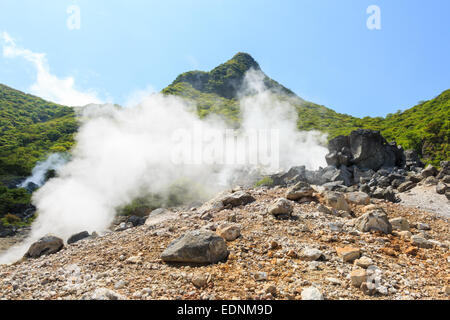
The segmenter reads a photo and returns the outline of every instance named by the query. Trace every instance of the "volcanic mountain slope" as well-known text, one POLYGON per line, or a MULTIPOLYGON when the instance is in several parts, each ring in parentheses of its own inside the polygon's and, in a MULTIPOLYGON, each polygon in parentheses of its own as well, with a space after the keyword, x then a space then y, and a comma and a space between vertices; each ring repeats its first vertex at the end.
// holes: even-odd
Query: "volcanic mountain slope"
MULTIPOLYGON (((319 130, 329 134, 330 139, 339 135, 348 134, 352 131, 360 128, 380 130, 386 139, 395 140, 406 149, 413 148, 428 161, 438 165, 439 161, 449 159, 450 155, 449 139, 450 135, 450 90, 445 91, 437 97, 405 111, 389 115, 385 118, 376 118, 366 117, 361 119, 348 115, 338 113, 324 106, 305 101, 277 82, 264 75, 263 83, 281 99, 288 100, 298 111, 298 128, 302 130, 319 130)), ((73 134, 77 131, 78 125, 73 108, 58 105, 0 84, 0 176, 10 175, 27 176, 38 160, 43 160, 50 152, 62 152, 70 150, 73 144, 73 134)), ((211 113, 216 113, 224 116, 232 123, 238 126, 240 115, 239 94, 246 72, 251 69, 262 71, 259 65, 248 53, 238 53, 232 59, 208 72, 194 71, 181 74, 172 84, 162 90, 163 93, 181 96, 193 102, 196 106, 198 115, 202 118, 211 113)))
MULTIPOLYGON (((368 117, 360 118, 338 113, 326 107, 302 99, 286 88, 264 74, 264 82, 267 88, 275 92, 280 99, 288 100, 296 108, 298 115, 298 128, 302 130, 317 130, 327 133, 330 139, 340 135, 346 135, 356 129, 368 129, 379 130, 388 141, 394 140, 406 149, 415 149, 428 162, 438 165, 440 161, 450 159, 450 90, 443 91, 438 97, 420 104, 403 112, 388 114, 385 118, 379 117, 368 117)), ((218 113, 235 122, 239 122, 239 88, 242 83, 246 72, 250 69, 261 70, 259 65, 248 53, 238 53, 232 59, 208 72, 198 71, 193 71, 181 74, 171 85, 163 89, 162 93, 182 96, 194 102, 197 106, 197 110, 200 117, 204 117, 211 113, 218 113)))

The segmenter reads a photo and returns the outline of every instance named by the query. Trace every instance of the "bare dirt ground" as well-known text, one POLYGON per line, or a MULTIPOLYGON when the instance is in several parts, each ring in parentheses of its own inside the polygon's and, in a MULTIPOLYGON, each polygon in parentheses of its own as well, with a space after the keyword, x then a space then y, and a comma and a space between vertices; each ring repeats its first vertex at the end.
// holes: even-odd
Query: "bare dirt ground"
MULTIPOLYGON (((342 217, 318 212, 318 204, 313 202, 301 204, 294 202, 294 219, 278 220, 266 212, 268 206, 276 199, 285 195, 286 188, 248 190, 257 199, 253 203, 215 213, 211 220, 202 220, 195 210, 175 212, 180 218, 162 222, 152 227, 142 226, 119 232, 113 232, 94 238, 89 238, 68 246, 55 254, 0 267, 0 299, 89 299, 98 288, 106 288, 115 292, 119 298, 130 299, 302 299, 302 290, 312 286, 319 290, 325 299, 449 299, 448 287, 450 283, 450 257, 448 251, 450 236, 448 222, 430 212, 378 200, 371 201, 388 212, 389 219, 403 216, 410 222, 412 235, 421 235, 433 241, 430 249, 412 247, 411 240, 395 231, 389 235, 378 233, 361 233, 354 228, 355 218, 342 217), (227 261, 205 266, 177 266, 164 263, 159 256, 172 240, 189 231, 221 224, 230 220, 235 221, 241 227, 241 236, 235 240, 227 243, 230 254, 227 261), (358 287, 352 285, 351 272, 362 267, 344 261, 337 253, 337 248, 348 246, 360 249, 361 256, 371 259, 371 263, 363 267, 369 273, 377 277, 378 293, 368 296, 358 287), (323 258, 317 261, 305 261, 300 254, 304 248, 315 248, 322 252, 323 258), (206 277, 205 286, 196 287, 192 280, 199 277, 206 277), (426 223, 430 230, 423 230, 419 223, 426 223)), ((357 217, 363 214, 364 206, 351 206, 357 217)))

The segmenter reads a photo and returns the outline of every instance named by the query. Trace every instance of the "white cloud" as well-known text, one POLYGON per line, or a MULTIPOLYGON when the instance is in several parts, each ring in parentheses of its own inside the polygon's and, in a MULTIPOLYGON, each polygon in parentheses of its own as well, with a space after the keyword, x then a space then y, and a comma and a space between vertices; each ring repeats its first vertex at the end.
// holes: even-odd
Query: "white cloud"
POLYGON ((103 103, 94 90, 80 91, 75 88, 75 81, 73 77, 60 78, 50 73, 50 71, 45 54, 32 52, 31 50, 21 48, 17 46, 15 40, 6 32, 0 33, 0 42, 3 42, 3 56, 6 58, 12 58, 21 57, 33 64, 36 69, 36 79, 35 83, 31 85, 30 90, 31 93, 44 99, 57 103, 69 106, 83 106, 92 103, 103 103))

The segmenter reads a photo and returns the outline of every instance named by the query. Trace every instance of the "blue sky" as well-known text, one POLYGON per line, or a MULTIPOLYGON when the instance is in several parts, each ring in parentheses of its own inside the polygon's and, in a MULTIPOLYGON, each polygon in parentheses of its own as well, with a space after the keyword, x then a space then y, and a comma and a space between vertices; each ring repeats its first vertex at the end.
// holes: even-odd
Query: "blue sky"
POLYGON ((3 39, 3 56, 0 50, 0 83, 28 92, 36 93, 62 101, 67 97, 96 98, 123 104, 142 91, 160 90, 172 82, 178 74, 192 69, 208 70, 229 59, 238 51, 249 52, 268 75, 306 99, 329 107, 339 112, 360 116, 384 116, 388 113, 411 107, 421 100, 431 99, 450 87, 450 1, 446 0, 291 0, 268 1, 260 0, 166 0, 162 1, 136 0, 123 1, 115 0, 0 0, 0 32, 11 38, 9 44, 3 39), (365 10, 371 5, 378 5, 381 13, 381 30, 369 30, 365 24, 370 15, 365 10), (69 30, 67 8, 72 5, 80 7, 81 29, 69 30), (36 71, 37 52, 45 54, 42 64, 46 69, 43 75, 36 71), (17 50, 5 52, 5 43, 17 50), (62 95, 51 92, 62 87, 62 95))

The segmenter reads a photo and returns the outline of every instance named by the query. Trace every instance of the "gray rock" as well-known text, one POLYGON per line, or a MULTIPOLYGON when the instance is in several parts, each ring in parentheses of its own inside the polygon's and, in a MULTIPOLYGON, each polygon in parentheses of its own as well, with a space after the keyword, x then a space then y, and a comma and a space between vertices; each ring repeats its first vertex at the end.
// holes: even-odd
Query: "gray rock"
POLYGON ((224 206, 228 206, 235 207, 248 204, 257 200, 248 193, 243 191, 238 191, 224 197, 222 200, 222 202, 224 206))
POLYGON ((416 185, 417 184, 411 181, 407 181, 403 183, 396 189, 400 192, 405 192, 415 187, 416 185))
POLYGON ((413 235, 411 238, 411 240, 412 244, 418 247, 423 248, 432 248, 433 246, 433 244, 422 236, 420 235, 413 235))
POLYGON ((421 171, 421 175, 422 179, 424 179, 430 176, 435 176, 439 173, 438 172, 437 168, 430 164, 429 164, 421 171))
POLYGON ((421 163, 420 158, 418 154, 415 150, 411 149, 404 151, 406 163, 407 168, 408 167, 413 167, 411 166, 418 167, 422 167, 424 166, 422 162, 421 163))
POLYGON ((353 184, 353 180, 352 173, 345 165, 341 165, 339 169, 334 173, 330 179, 332 181, 343 181, 343 184, 346 186, 350 186, 353 184))
POLYGON ((417 229, 422 230, 431 230, 430 226, 426 223, 418 223, 417 225, 417 229))
POLYGON ((329 191, 325 191, 323 194, 326 205, 333 208, 333 209, 346 211, 350 213, 351 210, 345 198, 344 194, 343 194, 339 192, 329 191))
POLYGON ((317 249, 313 248, 306 248, 302 250, 300 254, 300 258, 305 261, 315 261, 321 258, 323 254, 323 252, 317 249))
POLYGON ((345 195, 345 197, 348 203, 354 204, 357 205, 367 205, 370 203, 370 199, 369 195, 363 192, 350 192, 345 195))
POLYGON ((228 254, 227 245, 223 238, 210 231, 204 230, 195 230, 187 233, 183 236, 173 241, 164 251, 161 256, 161 259, 166 262, 203 264, 207 264, 216 263, 227 258, 228 254))
POLYGON ((372 194, 372 196, 373 198, 382 199, 392 202, 398 202, 398 200, 392 187, 390 186, 384 189, 382 188, 376 188, 372 194))
POLYGON ((363 215, 356 220, 355 226, 358 230, 363 232, 378 231, 382 232, 389 235, 392 231, 392 226, 388 219, 386 213, 381 210, 373 210, 375 211, 368 212, 363 215))
POLYGON ((38 241, 32 244, 28 250, 25 255, 26 258, 37 258, 41 256, 55 253, 61 250, 64 246, 63 240, 57 237, 53 236, 47 236, 42 238, 38 241))
POLYGON ((390 220, 389 221, 391 224, 393 229, 404 231, 407 231, 411 228, 407 219, 403 217, 398 217, 390 220))
POLYGON ((436 186, 436 192, 439 194, 445 194, 448 188, 448 187, 445 183, 441 182, 439 182, 436 186))
POLYGON ((306 197, 312 197, 314 190, 308 183, 304 182, 300 182, 295 185, 287 190, 286 197, 287 199, 296 201, 306 197))
POLYGON ((68 244, 71 244, 79 241, 88 237, 89 237, 89 233, 86 231, 82 231, 84 232, 81 232, 71 236, 67 241, 68 244))
POLYGON ((278 198, 268 209, 269 214, 271 214, 277 217, 281 216, 285 216, 288 217, 292 215, 293 209, 292 205, 290 201, 284 198, 278 198))
POLYGON ((432 176, 430 176, 425 179, 424 179, 423 183, 426 185, 436 185, 439 181, 436 177, 432 176))

